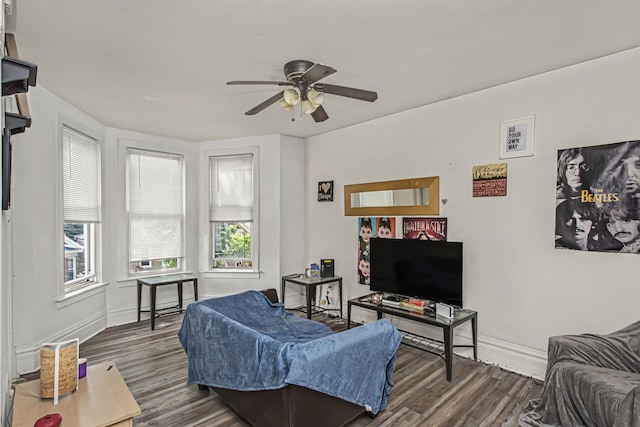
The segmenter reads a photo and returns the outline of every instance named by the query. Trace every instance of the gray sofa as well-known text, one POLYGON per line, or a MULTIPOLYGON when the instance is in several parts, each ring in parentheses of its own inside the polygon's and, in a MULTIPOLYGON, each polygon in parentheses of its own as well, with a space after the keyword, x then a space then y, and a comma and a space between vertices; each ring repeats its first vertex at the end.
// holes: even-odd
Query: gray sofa
POLYGON ((568 427, 591 426, 640 427, 640 321, 625 328, 607 335, 587 334, 558 336, 549 338, 548 363, 542 398, 530 401, 519 419, 519 426, 525 427, 562 426, 568 427))

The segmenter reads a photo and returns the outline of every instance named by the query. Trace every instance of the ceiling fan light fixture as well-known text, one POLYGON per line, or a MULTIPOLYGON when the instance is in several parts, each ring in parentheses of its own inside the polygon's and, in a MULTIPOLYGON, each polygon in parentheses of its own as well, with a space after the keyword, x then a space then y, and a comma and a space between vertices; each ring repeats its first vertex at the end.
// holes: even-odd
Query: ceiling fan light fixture
POLYGON ((315 112, 319 105, 315 105, 308 99, 304 99, 301 104, 303 113, 309 115, 315 112))
POLYGON ((300 93, 298 89, 299 88, 289 88, 284 90, 283 95, 283 99, 289 106, 293 106, 300 102, 300 93))
POLYGON ((291 112, 293 109, 293 105, 288 103, 284 98, 282 99, 280 99, 279 103, 286 111, 291 112))
POLYGON ((324 99, 324 94, 315 90, 311 89, 307 92, 307 98, 315 107, 316 108, 320 106, 323 103, 324 99))

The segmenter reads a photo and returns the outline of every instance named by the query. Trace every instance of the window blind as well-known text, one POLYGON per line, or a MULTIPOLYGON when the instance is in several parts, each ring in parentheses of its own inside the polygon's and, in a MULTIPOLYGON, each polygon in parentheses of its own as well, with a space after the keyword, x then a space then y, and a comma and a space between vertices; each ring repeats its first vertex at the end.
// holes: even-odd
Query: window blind
POLYGON ((210 220, 225 222, 249 222, 253 220, 253 154, 242 154, 244 155, 221 156, 210 157, 210 220))
POLYGON ((100 198, 99 177, 100 169, 98 147, 97 141, 68 127, 63 127, 62 149, 63 165, 63 187, 64 221, 71 223, 96 223, 100 221, 100 198))
POLYGON ((128 154, 128 203, 129 225, 129 244, 130 262, 158 259, 177 258, 183 257, 184 202, 183 161, 182 156, 129 149, 128 154))

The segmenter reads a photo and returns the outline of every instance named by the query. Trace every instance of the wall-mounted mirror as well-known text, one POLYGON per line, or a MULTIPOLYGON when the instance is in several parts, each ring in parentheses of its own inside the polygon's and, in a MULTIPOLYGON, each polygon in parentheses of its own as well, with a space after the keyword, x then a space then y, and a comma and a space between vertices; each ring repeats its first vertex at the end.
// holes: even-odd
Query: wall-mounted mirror
POLYGON ((439 215, 439 177, 426 177, 421 178, 379 182, 348 185, 344 185, 345 216, 390 216, 413 215, 439 215))

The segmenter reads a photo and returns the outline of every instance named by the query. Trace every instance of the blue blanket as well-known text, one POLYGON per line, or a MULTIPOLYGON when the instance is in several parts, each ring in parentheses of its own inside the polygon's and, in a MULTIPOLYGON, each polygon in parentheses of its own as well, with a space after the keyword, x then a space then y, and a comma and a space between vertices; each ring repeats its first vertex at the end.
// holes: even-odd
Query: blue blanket
POLYGON ((277 389, 294 383, 365 407, 374 414, 386 407, 387 397, 393 386, 391 378, 395 363, 395 354, 402 337, 389 320, 383 319, 339 333, 318 322, 300 318, 286 311, 281 303, 273 304, 261 292, 250 291, 239 294, 192 303, 187 308, 178 337, 188 357, 188 383, 193 383, 245 391, 277 389))

